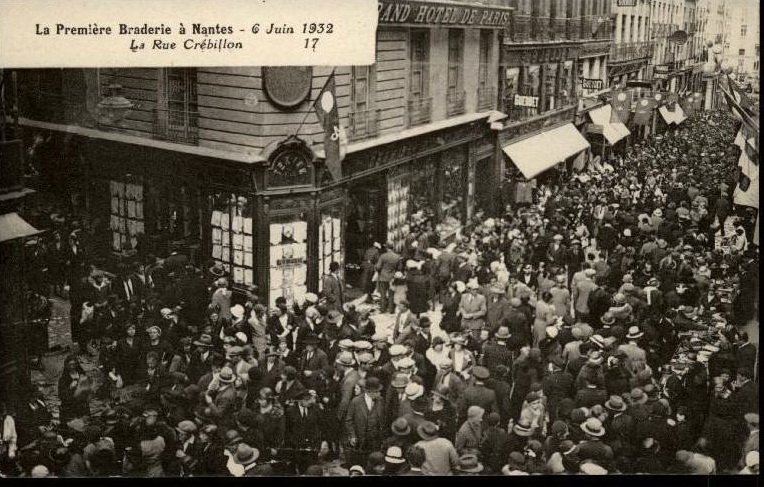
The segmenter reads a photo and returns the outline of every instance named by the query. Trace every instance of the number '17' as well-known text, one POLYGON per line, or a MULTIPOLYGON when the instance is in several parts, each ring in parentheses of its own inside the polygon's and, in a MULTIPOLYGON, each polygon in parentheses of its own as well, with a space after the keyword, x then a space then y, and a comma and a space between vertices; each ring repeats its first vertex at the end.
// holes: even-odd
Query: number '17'
POLYGON ((314 52, 315 51, 319 38, 305 38, 305 43, 304 48, 307 49, 311 48, 314 52))

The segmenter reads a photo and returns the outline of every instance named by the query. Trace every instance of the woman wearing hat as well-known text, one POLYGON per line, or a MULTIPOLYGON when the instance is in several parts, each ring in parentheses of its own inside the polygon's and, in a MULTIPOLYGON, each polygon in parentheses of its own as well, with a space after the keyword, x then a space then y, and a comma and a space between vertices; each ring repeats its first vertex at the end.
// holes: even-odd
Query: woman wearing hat
POLYGON ((216 288, 212 295, 211 302, 212 305, 217 305, 219 310, 219 317, 227 322, 231 322, 232 317, 231 314, 231 301, 233 293, 228 287, 228 281, 224 276, 215 280, 215 286, 216 288))
POLYGON ((263 435, 262 455, 264 459, 268 459, 275 455, 278 449, 283 447, 285 436, 285 413, 283 407, 276 399, 272 389, 268 387, 264 387, 259 391, 256 402, 255 410, 255 424, 259 425, 263 435))
POLYGON ((425 419, 437 425, 439 431, 442 436, 446 438, 453 438, 456 433, 456 410, 450 399, 446 388, 435 388, 431 391, 429 404, 424 413, 425 419))
POLYGON ((440 326, 443 331, 447 333, 452 333, 461 330, 461 321, 458 315, 459 307, 463 291, 458 291, 458 284, 464 284, 457 282, 451 282, 441 298, 442 304, 441 312, 442 316, 440 326))
POLYGON ((541 295, 541 299, 537 300, 536 307, 535 318, 533 324, 533 346, 538 346, 539 342, 546 337, 546 328, 556 322, 557 314, 556 315, 555 307, 552 303, 552 292, 546 292, 541 295))

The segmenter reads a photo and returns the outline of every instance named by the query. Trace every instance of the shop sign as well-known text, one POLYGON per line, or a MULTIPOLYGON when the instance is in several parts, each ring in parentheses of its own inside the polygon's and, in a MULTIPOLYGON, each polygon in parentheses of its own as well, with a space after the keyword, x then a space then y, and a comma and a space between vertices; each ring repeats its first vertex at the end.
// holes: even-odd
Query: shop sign
POLYGON ((668 78, 669 70, 669 66, 667 65, 655 65, 654 67, 653 74, 653 78, 656 79, 666 79, 668 78))
POLYGON ((636 7, 637 3, 637 0, 617 0, 617 6, 620 7, 636 7))
POLYGON ((399 1, 379 0, 378 5, 378 19, 380 25, 409 25, 432 26, 477 27, 488 27, 501 28, 508 27, 511 20, 511 10, 506 8, 479 6, 461 6, 456 4, 419 1, 399 1))
POLYGON ((532 96, 518 95, 514 95, 514 105, 524 107, 531 107, 533 108, 538 107, 539 97, 532 96))
POLYGON ((581 78, 581 84, 583 89, 588 90, 603 90, 603 79, 593 79, 581 78))

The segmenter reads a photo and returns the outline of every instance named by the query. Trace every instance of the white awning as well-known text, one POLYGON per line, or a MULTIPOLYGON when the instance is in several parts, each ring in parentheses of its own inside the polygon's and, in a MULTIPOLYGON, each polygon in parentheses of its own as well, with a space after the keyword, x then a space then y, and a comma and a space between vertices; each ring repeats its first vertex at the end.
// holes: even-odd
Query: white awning
POLYGON ((614 145, 619 141, 628 136, 630 132, 626 126, 620 122, 611 122, 612 106, 608 104, 588 112, 591 119, 594 124, 603 126, 603 134, 610 145, 614 145))
POLYGON ((668 110, 666 106, 659 107, 659 111, 664 120, 668 124, 674 123, 678 125, 683 122, 687 118, 681 106, 677 103, 673 112, 668 110))
POLYGON ((514 163, 526 178, 530 179, 570 157, 590 147, 589 143, 576 129, 572 123, 568 123, 550 130, 504 146, 503 151, 514 163))
POLYGON ((29 237, 36 235, 40 232, 28 223, 16 213, 11 213, 0 215, 0 242, 4 242, 29 237))

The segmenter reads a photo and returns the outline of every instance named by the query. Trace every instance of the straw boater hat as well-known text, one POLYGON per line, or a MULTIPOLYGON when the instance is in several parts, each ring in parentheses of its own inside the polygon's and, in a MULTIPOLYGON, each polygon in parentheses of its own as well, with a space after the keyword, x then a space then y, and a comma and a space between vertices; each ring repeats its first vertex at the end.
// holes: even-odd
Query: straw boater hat
POLYGON ((259 457, 259 450, 248 445, 244 443, 238 445, 235 455, 234 453, 234 462, 241 465, 248 465, 255 462, 259 457))
POLYGON ((638 327, 640 326, 631 326, 628 331, 628 332, 626 336, 627 339, 637 339, 643 336, 644 336, 644 332, 638 327))
POLYGON ((496 338, 501 340, 510 338, 511 334, 508 327, 506 326, 500 326, 495 335, 496 338))
POLYGON ((304 297, 306 302, 312 304, 316 304, 318 301, 318 297, 316 294, 312 293, 306 293, 304 297))
POLYGON ((391 446, 386 450, 385 461, 394 464, 401 464, 406 461, 403 455, 402 449, 398 446, 391 446))
POLYGON ((530 424, 526 421, 516 423, 513 427, 513 431, 517 436, 524 437, 528 437, 532 435, 533 431, 530 424))
POLYGON ((244 315, 245 309, 239 304, 236 305, 230 308, 230 311, 231 315, 237 319, 241 319, 244 315))
POLYGON ((618 412, 622 412, 626 410, 627 406, 620 395, 611 395, 609 399, 605 402, 604 407, 612 411, 618 412))
POLYGON ((585 422, 580 425, 580 427, 584 433, 592 436, 599 437, 604 436, 605 430, 600 420, 596 418, 588 418, 585 422))
POLYGON ((219 381, 226 384, 234 382, 235 378, 233 374, 233 370, 229 367, 223 367, 220 371, 218 378, 219 381))
POLYGON ((477 455, 473 454, 464 454, 459 459, 458 464, 456 469, 461 472, 468 473, 478 473, 483 471, 484 467, 481 462, 478 461, 477 455))
POLYGON ((408 349, 403 345, 399 344, 396 344, 391 346, 389 350, 389 354, 391 357, 395 357, 405 355, 408 353, 408 349))
POLYGON ((340 352, 335 360, 335 364, 336 363, 343 366, 353 366, 356 362, 351 352, 342 351, 344 352, 340 352))

